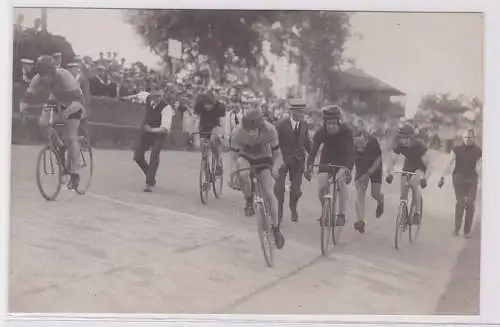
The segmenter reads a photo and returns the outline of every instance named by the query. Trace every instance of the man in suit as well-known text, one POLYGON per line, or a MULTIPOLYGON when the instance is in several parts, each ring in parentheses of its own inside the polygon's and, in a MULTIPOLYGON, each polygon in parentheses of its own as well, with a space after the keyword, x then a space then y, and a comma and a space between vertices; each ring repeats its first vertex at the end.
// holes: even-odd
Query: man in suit
POLYGON ((304 113, 306 106, 305 101, 293 98, 290 102, 290 115, 277 123, 276 128, 278 133, 280 146, 282 153, 284 163, 279 172, 279 176, 275 183, 274 191, 278 202, 278 207, 279 225, 282 219, 285 188, 285 180, 288 174, 290 185, 290 192, 289 205, 291 212, 291 220, 297 222, 299 217, 297 209, 297 205, 302 193, 301 188, 303 175, 305 168, 306 151, 308 154, 311 149, 311 140, 309 136, 308 128, 307 124, 304 120, 304 113))

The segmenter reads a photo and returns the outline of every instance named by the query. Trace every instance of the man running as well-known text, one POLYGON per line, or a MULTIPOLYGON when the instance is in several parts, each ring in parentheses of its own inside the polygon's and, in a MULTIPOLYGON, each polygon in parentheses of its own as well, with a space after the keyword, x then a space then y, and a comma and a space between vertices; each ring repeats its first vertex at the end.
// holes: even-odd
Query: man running
POLYGON ((302 195, 301 187, 303 175, 305 168, 306 153, 311 152, 311 141, 307 124, 304 120, 304 110, 307 104, 301 100, 292 99, 290 102, 290 109, 291 115, 289 118, 279 121, 276 125, 279 138, 279 142, 283 158, 284 164, 279 171, 279 176, 276 181, 274 190, 278 203, 278 210, 279 222, 281 223, 283 215, 283 209, 285 194, 285 181, 288 173, 290 184, 289 205, 291 213, 291 220, 294 222, 298 221, 299 217, 297 209, 298 202, 302 195))
MULTIPOLYGON (((281 151, 279 145, 278 133, 273 125, 265 120, 263 113, 259 108, 246 110, 240 125, 235 128, 231 135, 231 171, 234 172, 240 169, 248 168, 253 165, 267 164, 273 166, 272 170, 268 169, 263 169, 257 172, 261 180, 263 189, 263 195, 266 201, 269 205, 273 223, 273 233, 276 243, 277 248, 280 249, 284 246, 284 238, 279 229, 278 220, 278 204, 275 196, 273 190, 274 183, 273 178, 278 176, 278 171, 282 164, 282 160, 281 151)), ((246 201, 245 208, 245 216, 254 216, 253 200, 251 183, 249 170, 239 173, 238 182, 233 181, 231 187, 241 189, 246 201)))
MULTIPOLYGON (((320 164, 327 164, 343 166, 345 168, 337 168, 333 170, 337 180, 339 188, 339 211, 336 221, 336 226, 345 226, 346 220, 346 208, 348 193, 347 185, 349 184, 352 178, 351 171, 354 165, 355 155, 353 136, 352 132, 346 125, 342 123, 342 110, 340 106, 336 105, 329 105, 321 109, 323 116, 323 125, 315 134, 313 138, 313 144, 311 152, 307 160, 306 178, 310 181, 312 173, 312 167, 319 149, 322 144, 323 146, 320 158, 320 164)), ((325 167, 320 167, 318 171, 318 184, 319 190, 318 195, 322 206, 323 204, 323 198, 328 190, 328 180, 332 173, 332 169, 325 167)), ((321 215, 319 220, 321 221, 321 215)))
POLYGON ((453 170, 452 180, 456 198, 455 221, 454 235, 458 236, 462 226, 463 216, 465 210, 464 237, 468 238, 470 235, 475 209, 475 203, 479 181, 479 173, 481 169, 481 164, 482 150, 475 142, 475 130, 469 129, 463 134, 463 143, 455 147, 451 153, 451 158, 449 163, 438 184, 440 188, 444 185, 444 178, 453 170))
POLYGON ((382 182, 382 154, 380 145, 378 140, 367 132, 364 128, 356 129, 354 140, 355 150, 356 150, 355 167, 356 172, 355 179, 355 183, 357 195, 356 202, 356 210, 358 218, 354 225, 355 230, 363 234, 366 226, 364 221, 366 192, 369 182, 371 182, 371 196, 377 201, 376 218, 380 218, 383 213, 384 207, 384 198, 381 190, 382 182))
POLYGON ((392 170, 401 155, 405 158, 403 169, 405 171, 416 173, 417 174, 410 177, 403 177, 401 180, 401 199, 407 199, 409 190, 405 187, 404 178, 409 178, 409 184, 412 191, 415 207, 414 216, 410 218, 410 223, 414 225, 419 225, 421 216, 422 189, 426 187, 428 178, 431 172, 430 159, 427 147, 416 139, 415 134, 415 128, 409 124, 405 124, 399 128, 397 135, 398 139, 391 155, 391 158, 387 167, 387 173, 386 182, 391 184, 393 180, 392 170))
POLYGON ((164 93, 160 89, 147 96, 145 103, 146 110, 141 133, 136 147, 134 153, 134 160, 142 170, 146 178, 146 185, 144 192, 152 192, 153 188, 156 184, 156 176, 160 161, 160 155, 167 133, 171 126, 172 118, 174 114, 173 108, 164 99, 164 93), (148 164, 145 159, 145 152, 151 149, 150 160, 148 164))
MULTIPOLYGON (((60 68, 56 68, 56 64, 51 56, 43 55, 38 58, 36 64, 36 70, 38 73, 31 81, 20 102, 20 111, 24 118, 24 113, 28 106, 45 102, 50 98, 56 101, 60 108, 60 112, 56 111, 55 119, 64 123, 65 127, 63 133, 63 137, 68 146, 69 156, 69 172, 71 180, 68 185, 68 189, 73 189, 78 186, 80 178, 78 172, 80 168, 80 149, 78 132, 81 119, 85 116, 84 97, 77 81, 67 70, 60 68)), ((51 127, 49 120, 51 111, 43 110, 39 119, 39 126, 49 135, 51 127)))
POLYGON ((217 164, 215 172, 216 176, 222 174, 222 165, 221 144, 224 133, 224 129, 223 128, 224 124, 223 120, 226 115, 226 110, 224 105, 220 102, 216 100, 213 94, 211 92, 202 94, 197 97, 193 112, 199 117, 199 126, 200 140, 209 138, 212 154, 216 160, 217 164), (204 133, 212 133, 209 135, 204 133))

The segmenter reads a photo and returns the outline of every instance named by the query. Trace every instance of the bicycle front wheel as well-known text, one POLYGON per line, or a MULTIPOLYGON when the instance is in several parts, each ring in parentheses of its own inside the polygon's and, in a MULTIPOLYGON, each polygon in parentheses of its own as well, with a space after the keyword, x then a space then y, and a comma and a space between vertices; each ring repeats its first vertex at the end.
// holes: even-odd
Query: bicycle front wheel
POLYGON ((398 209, 398 214, 397 214, 395 230, 394 241, 394 245, 395 249, 399 249, 400 242, 401 242, 402 235, 406 229, 406 225, 408 217, 408 212, 407 207, 405 203, 401 203, 398 209))
POLYGON ((81 136, 80 141, 80 172, 79 170, 80 177, 80 181, 78 185, 75 189, 77 194, 82 195, 86 193, 90 186, 93 172, 93 160, 92 149, 87 139, 81 136))
POLYGON ((340 237, 341 231, 342 233, 343 226, 339 226, 336 224, 338 204, 339 198, 338 196, 339 192, 337 186, 337 184, 334 184, 334 187, 332 195, 332 206, 331 211, 332 219, 331 217, 332 223, 332 241, 335 246, 339 243, 340 237))
POLYGON ((213 191, 216 198, 220 198, 222 194, 223 184, 223 171, 222 160, 221 163, 220 170, 220 174, 216 174, 217 163, 216 159, 212 156, 212 181, 213 191))
POLYGON ((328 253, 328 249, 330 242, 330 235, 333 235, 332 229, 332 225, 334 224, 332 211, 331 200, 330 198, 325 198, 323 203, 322 214, 320 221, 321 231, 321 254, 325 257, 328 253))
POLYGON ((46 146, 42 148, 37 157, 36 170, 36 178, 37 186, 41 194, 47 201, 51 201, 55 200, 61 190, 63 173, 63 168, 59 156, 56 151, 52 146, 46 146), (52 190, 45 184, 45 179, 53 179, 53 184, 52 190))
POLYGON ((199 190, 201 202, 204 204, 207 204, 208 195, 209 191, 210 183, 210 168, 209 170, 207 159, 203 157, 201 160, 200 168, 199 181, 199 190))
POLYGON ((255 211, 257 216, 258 228, 259 239, 266 263, 269 267, 273 267, 273 257, 274 237, 269 217, 266 212, 265 207, 262 203, 256 204, 256 209, 255 211))

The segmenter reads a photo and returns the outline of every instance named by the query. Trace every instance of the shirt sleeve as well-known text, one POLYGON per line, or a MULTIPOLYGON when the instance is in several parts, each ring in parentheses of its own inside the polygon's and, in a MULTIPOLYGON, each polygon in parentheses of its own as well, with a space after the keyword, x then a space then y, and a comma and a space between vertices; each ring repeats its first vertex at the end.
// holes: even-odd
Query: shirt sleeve
POLYGON ((279 149, 279 139, 277 130, 273 125, 269 123, 270 130, 269 128, 270 134, 270 144, 273 151, 275 151, 279 149))
POLYGON ((167 105, 162 111, 161 127, 166 128, 164 129, 170 130, 172 121, 172 119, 174 112, 172 107, 170 106, 172 105, 167 105))
POLYGON ((373 137, 372 139, 373 145, 373 150, 375 155, 380 156, 382 155, 382 153, 381 149, 380 144, 377 138, 373 137))

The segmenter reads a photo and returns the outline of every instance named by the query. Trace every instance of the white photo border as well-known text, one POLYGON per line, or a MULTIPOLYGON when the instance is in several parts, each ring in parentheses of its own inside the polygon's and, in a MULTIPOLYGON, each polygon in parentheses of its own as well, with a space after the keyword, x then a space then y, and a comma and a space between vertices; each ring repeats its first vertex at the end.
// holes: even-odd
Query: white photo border
POLYGON ((1 39, 7 46, 7 51, 0 52, 0 56, 4 66, 4 83, 0 91, 1 97, 4 101, 1 153, 7 154, 0 162, 2 202, 0 207, 3 211, 0 228, 2 245, 0 255, 4 268, 0 273, 0 318, 5 317, 8 326, 121 326, 125 323, 129 326, 169 325, 176 326, 278 326, 303 326, 307 325, 328 326, 369 325, 373 326, 464 325, 496 325, 500 323, 499 305, 494 302, 499 299, 500 289, 500 270, 495 249, 500 249, 500 238, 496 234, 500 229, 500 220, 495 216, 500 210, 500 204, 495 195, 495 186, 491 182, 500 182, 500 174, 496 168, 500 166, 500 154, 496 152, 494 140, 499 138, 500 129, 495 124, 496 118, 500 118, 500 101, 498 89, 500 74, 500 42, 496 32, 500 31, 500 1, 496 0, 376 0, 345 0, 327 1, 255 0, 251 2, 241 2, 226 0, 197 1, 193 0, 171 0, 167 1, 143 0, 58 1, 16 0, 17 1, 1 1, 0 20, 5 28, 0 28, 1 39), (8 274, 9 254, 8 250, 10 207, 10 168, 11 136, 12 66, 13 7, 39 7, 43 5, 49 7, 142 8, 174 8, 291 9, 315 9, 353 11, 389 11, 438 12, 483 12, 485 20, 484 46, 485 107, 483 129, 484 166, 482 180, 491 183, 483 183, 482 208, 481 287, 480 316, 360 316, 356 315, 312 316, 208 315, 152 315, 36 314, 8 314, 8 274))

